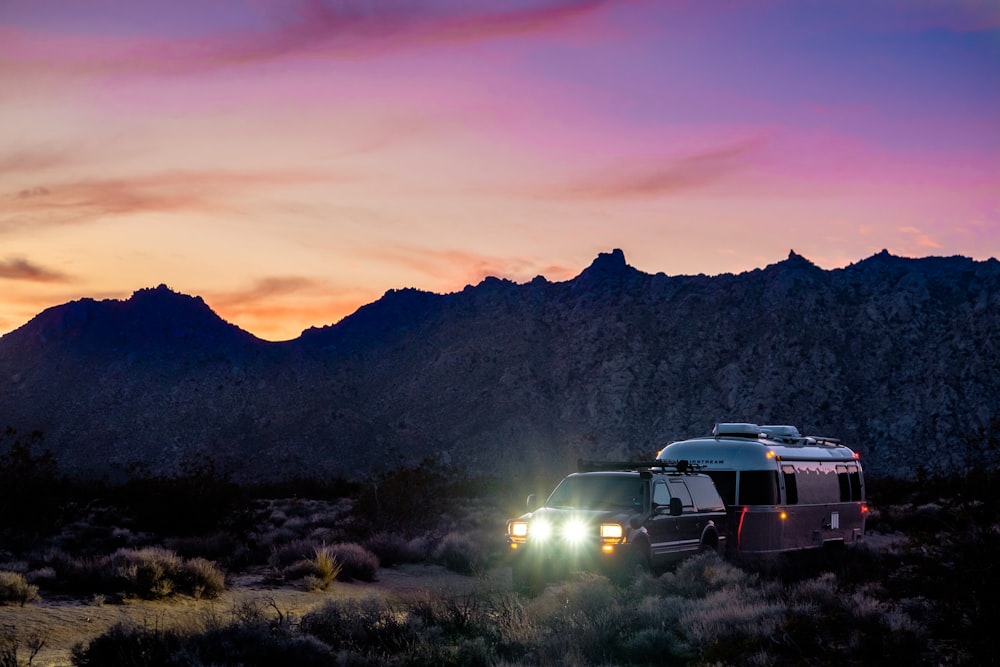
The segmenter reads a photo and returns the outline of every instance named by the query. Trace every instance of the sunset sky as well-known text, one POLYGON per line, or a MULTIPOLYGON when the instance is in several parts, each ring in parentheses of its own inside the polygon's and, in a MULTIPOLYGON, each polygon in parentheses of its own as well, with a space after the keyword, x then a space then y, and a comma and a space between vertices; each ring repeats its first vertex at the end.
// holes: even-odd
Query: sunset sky
POLYGON ((491 275, 524 282, 540 274, 554 281, 573 278, 600 253, 621 247, 630 265, 649 273, 683 274, 741 272, 783 260, 791 248, 824 268, 842 267, 885 249, 902 256, 961 255, 982 259, 1000 256, 1000 0, 767 0, 740 2, 697 0, 0 0, 0 334, 19 327, 44 308, 83 297, 124 299, 137 289, 165 283, 176 291, 201 296, 219 315, 264 339, 288 340, 307 327, 331 324, 396 287, 451 293, 491 275))

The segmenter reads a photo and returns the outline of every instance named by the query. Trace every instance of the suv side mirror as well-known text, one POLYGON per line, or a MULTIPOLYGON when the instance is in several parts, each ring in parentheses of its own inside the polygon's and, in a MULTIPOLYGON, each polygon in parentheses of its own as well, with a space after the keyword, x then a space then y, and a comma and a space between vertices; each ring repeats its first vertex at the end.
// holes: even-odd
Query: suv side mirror
POLYGON ((670 500, 670 506, 669 504, 670 512, 670 516, 678 516, 682 514, 683 510, 682 502, 680 498, 676 497, 672 497, 670 500))

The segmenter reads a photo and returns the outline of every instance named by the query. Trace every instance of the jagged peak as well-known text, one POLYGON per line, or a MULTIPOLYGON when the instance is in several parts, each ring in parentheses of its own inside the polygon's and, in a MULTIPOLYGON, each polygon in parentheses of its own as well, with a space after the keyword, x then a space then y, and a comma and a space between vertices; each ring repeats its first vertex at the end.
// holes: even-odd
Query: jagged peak
POLYGON ((612 270, 617 272, 628 267, 625 258, 624 253, 620 248, 615 248, 609 253, 599 253, 597 257, 588 268, 593 269, 598 269, 604 271, 612 270))
POLYGON ((622 250, 617 248, 608 253, 599 253, 591 265, 578 276, 577 280, 582 279, 586 282, 599 282, 619 280, 638 271, 628 265, 622 250))
POLYGON ((789 266, 795 266, 819 268, 816 264, 802 255, 796 253, 794 249, 790 249, 788 257, 782 264, 789 266))

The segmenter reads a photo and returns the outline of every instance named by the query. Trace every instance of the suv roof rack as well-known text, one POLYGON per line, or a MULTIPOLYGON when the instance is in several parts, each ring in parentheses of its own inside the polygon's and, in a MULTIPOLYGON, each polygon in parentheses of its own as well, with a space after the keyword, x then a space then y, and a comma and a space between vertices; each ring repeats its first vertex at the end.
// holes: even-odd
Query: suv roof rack
POLYGON ((674 471, 680 473, 696 473, 706 466, 691 463, 686 460, 652 460, 630 461, 609 461, 589 460, 580 458, 577 462, 577 472, 644 470, 660 469, 674 471))

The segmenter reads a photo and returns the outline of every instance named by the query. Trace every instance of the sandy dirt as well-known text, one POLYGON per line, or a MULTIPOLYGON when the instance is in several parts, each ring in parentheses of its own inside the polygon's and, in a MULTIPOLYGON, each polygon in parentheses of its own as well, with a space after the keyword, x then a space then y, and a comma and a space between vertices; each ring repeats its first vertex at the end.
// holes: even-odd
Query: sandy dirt
MULTIPOLYGON (((182 596, 162 601, 130 600, 120 604, 100 604, 91 599, 54 598, 28 604, 24 607, 0 605, 0 628, 15 631, 21 638, 36 631, 45 638, 45 645, 32 662, 33 667, 70 667, 72 646, 98 636, 116 623, 127 622, 155 628, 200 628, 210 619, 230 620, 233 609, 247 602, 273 603, 283 613, 300 617, 327 600, 371 596, 384 596, 446 590, 457 593, 477 586, 477 579, 452 573, 440 566, 424 565, 407 565, 399 567, 379 570, 377 582, 336 582, 326 591, 308 591, 292 586, 275 587, 266 583, 263 576, 251 573, 237 576, 221 597, 213 600, 199 600, 182 596)), ((22 642, 18 656, 25 665, 30 653, 22 642)))

